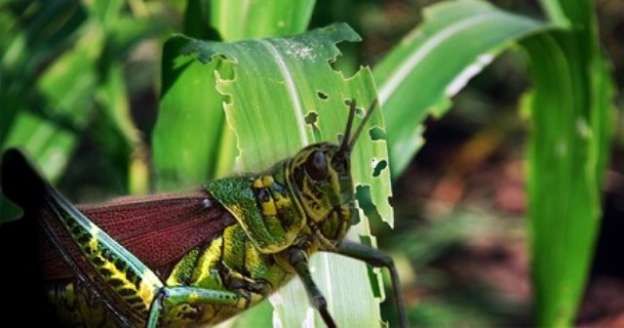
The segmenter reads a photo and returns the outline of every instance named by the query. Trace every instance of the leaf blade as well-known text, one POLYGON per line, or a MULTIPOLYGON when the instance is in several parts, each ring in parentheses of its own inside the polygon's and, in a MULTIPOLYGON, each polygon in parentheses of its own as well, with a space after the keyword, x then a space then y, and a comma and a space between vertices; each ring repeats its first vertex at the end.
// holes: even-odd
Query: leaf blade
POLYGON ((375 77, 380 84, 380 100, 384 103, 393 176, 397 176, 404 169, 423 142, 421 124, 428 115, 440 116, 451 106, 450 98, 454 95, 475 75, 499 53, 518 39, 548 28, 545 24, 525 17, 505 12, 483 1, 469 0, 443 2, 424 9, 424 22, 405 37, 374 69, 375 77))
POLYGON ((533 242, 533 278, 536 294, 537 322, 543 326, 568 326, 572 324, 584 290, 598 229, 600 225, 601 205, 601 189, 607 162, 612 131, 613 99, 613 84, 604 58, 598 45, 596 20, 591 1, 541 1, 552 21, 569 30, 554 32, 528 39, 523 44, 529 53, 535 85, 533 98, 531 104, 532 134, 529 143, 529 164, 528 171, 530 224, 533 242))
POLYGON ((260 1, 245 1, 237 2, 229 0, 209 1, 211 2, 204 4, 208 23, 221 34, 222 40, 229 41, 236 41, 244 39, 255 38, 285 36, 304 32, 308 26, 316 0, 302 0, 298 1, 284 0, 260 1))

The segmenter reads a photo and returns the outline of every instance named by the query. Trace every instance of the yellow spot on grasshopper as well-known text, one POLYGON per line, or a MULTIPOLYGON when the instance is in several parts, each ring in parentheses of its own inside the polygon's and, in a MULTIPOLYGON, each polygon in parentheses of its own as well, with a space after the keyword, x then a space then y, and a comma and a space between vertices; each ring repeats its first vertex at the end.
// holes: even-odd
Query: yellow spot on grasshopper
POLYGON ((92 238, 91 238, 88 244, 89 249, 91 249, 94 253, 97 249, 98 243, 98 240, 94 237, 92 238))
POLYGON ((210 289, 216 289, 221 288, 222 283, 218 274, 214 275, 214 268, 221 259, 222 255, 221 251, 223 242, 223 238, 218 238, 212 241, 207 251, 204 252, 199 259, 197 267, 194 272, 192 280, 197 282, 197 285, 203 288, 210 289))
POLYGON ((261 203, 262 209, 263 214, 266 216, 273 216, 277 215, 277 211, 274 203, 271 199, 270 201, 264 202, 261 203))
POLYGON ((117 289, 127 289, 134 290, 136 293, 136 288, 134 284, 127 279, 125 272, 121 271, 111 262, 107 261, 102 267, 106 268, 110 273, 111 271, 111 275, 109 279, 114 279, 122 282, 122 285, 117 289))
POLYGON ((159 288, 162 287, 162 283, 156 275, 150 270, 146 270, 143 274, 138 294, 143 301, 145 305, 146 309, 149 309, 156 293, 159 288))
POLYGON ((274 180, 272 176, 268 175, 262 177, 262 182, 264 187, 269 187, 273 184, 274 180))
POLYGON ((280 195, 275 199, 275 201, 277 208, 285 209, 291 206, 291 201, 288 197, 284 197, 280 195))
POLYGON ((89 232, 91 236, 91 238, 88 244, 88 246, 94 253, 98 248, 98 239, 99 231, 100 231, 98 227, 94 225, 92 225, 89 232))
POLYGON ((261 178, 258 178, 254 180, 253 185, 254 188, 259 189, 263 187, 263 182, 261 178))

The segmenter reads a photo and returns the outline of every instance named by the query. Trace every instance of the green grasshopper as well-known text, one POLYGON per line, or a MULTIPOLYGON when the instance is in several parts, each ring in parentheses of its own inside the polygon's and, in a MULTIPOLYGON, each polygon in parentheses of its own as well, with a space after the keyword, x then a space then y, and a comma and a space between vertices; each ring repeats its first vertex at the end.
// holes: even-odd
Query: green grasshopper
POLYGON ((330 252, 364 261, 375 267, 384 267, 390 270, 395 303, 398 309, 400 326, 405 327, 407 323, 399 290, 399 278, 392 258, 373 248, 343 239, 356 215, 354 189, 350 168, 350 152, 376 106, 376 100, 371 104, 356 131, 351 135, 356 109, 355 100, 351 100, 346 127, 340 145, 324 142, 307 146, 292 157, 279 162, 265 172, 231 177, 208 182, 204 189, 190 194, 169 194, 121 200, 94 206, 75 207, 37 173, 18 150, 8 150, 3 157, 2 178, 4 193, 24 209, 25 219, 36 220, 47 239, 42 244, 42 267, 48 295, 65 324, 88 326, 119 326, 180 327, 219 323, 258 303, 297 275, 302 281, 310 300, 328 327, 336 327, 324 297, 311 277, 308 261, 310 255, 318 251, 330 252))

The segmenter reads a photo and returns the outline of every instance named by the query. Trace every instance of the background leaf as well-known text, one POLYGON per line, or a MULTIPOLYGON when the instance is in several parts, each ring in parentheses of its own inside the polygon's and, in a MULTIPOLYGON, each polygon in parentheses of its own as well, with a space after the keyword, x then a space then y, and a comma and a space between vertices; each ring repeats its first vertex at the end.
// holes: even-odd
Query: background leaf
POLYGON ((552 20, 562 26, 575 26, 568 31, 559 31, 530 38, 523 43, 530 57, 534 82, 534 90, 529 103, 532 122, 532 128, 529 146, 529 162, 528 171, 530 224, 533 241, 533 275, 536 294, 536 304, 538 323, 542 326, 569 326, 573 321, 583 293, 589 265, 592 258, 601 210, 601 188, 609 151, 612 109, 612 83, 597 43, 597 29, 591 1, 543 1, 544 5, 552 20))
MULTIPOLYGON (((31 90, 30 86, 18 80, 6 79, 7 88, 2 97, 14 111, 11 116, 4 118, 11 122, 4 131, 3 138, 0 142, 0 151, 12 147, 21 147, 38 163, 47 163, 42 166, 44 176, 54 181, 61 175, 77 142, 78 133, 87 126, 90 108, 89 103, 90 95, 94 93, 97 80, 95 69, 95 60, 101 47, 101 37, 91 24, 83 27, 85 34, 72 49, 58 59, 35 81, 33 76, 31 82, 36 84, 35 93, 25 96, 31 90)), ((0 198, 1 220, 13 219, 18 213, 0 198)), ((21 42, 18 35, 16 42, 21 42)))
MULTIPOLYGON (((9 46, 0 63, 0 98, 3 108, 0 112, 0 151, 14 146, 25 150, 42 167, 44 176, 54 182, 59 179, 95 114, 96 96, 103 107, 104 118, 111 128, 105 139, 99 140, 108 157, 118 161, 123 176, 129 181, 127 191, 145 192, 148 186, 144 145, 130 118, 124 79, 119 61, 141 40, 162 30, 162 25, 154 23, 148 19, 133 19, 123 10, 124 1, 108 1, 98 0, 86 6, 69 1, 58 1, 48 5, 35 1, 24 3, 12 3, 10 15, 6 15, 7 19, 15 20, 7 34, 2 34, 0 42, 9 46)), ((9 206, 0 194, 0 220, 16 217, 18 213, 9 206)))
POLYGON ((158 189, 165 190, 196 184, 218 176, 217 167, 220 160, 232 163, 235 154, 226 155, 235 150, 235 143, 221 139, 224 133, 224 115, 221 109, 221 97, 215 90, 214 71, 222 61, 217 59, 206 66, 190 57, 179 56, 185 44, 184 40, 172 39, 165 44, 163 52, 163 65, 162 69, 163 81, 158 119, 153 134, 153 158, 158 189))
POLYGON ((449 97, 453 95, 475 74, 506 46, 529 35, 540 34, 523 43, 529 52, 536 90, 530 103, 534 124, 530 142, 529 189, 535 282, 539 323, 544 326, 567 325, 573 320, 583 288, 597 230, 600 210, 600 189, 609 151, 612 84, 596 40, 597 27, 591 1, 541 1, 554 25, 571 31, 552 31, 549 26, 521 16, 508 14, 480 1, 461 0, 440 3, 425 10, 425 22, 402 41, 375 69, 376 78, 381 81, 380 98, 385 103, 393 176, 400 174, 422 143, 422 122, 428 114, 441 115, 450 105, 449 97))
POLYGON ((380 99, 384 104, 393 176, 399 175, 406 167, 424 141, 422 137, 423 129, 422 123, 428 115, 441 116, 451 105, 450 98, 462 89, 471 77, 479 73, 483 67, 491 62, 496 55, 519 39, 547 28, 545 24, 523 16, 507 13, 483 1, 471 0, 444 1, 424 9, 424 21, 374 67, 375 77, 379 84, 380 99))
POLYGON ((283 36, 304 32, 308 25, 316 0, 308 0, 293 1, 289 0, 272 0, 237 2, 226 0, 210 1, 202 0, 203 14, 210 26, 219 32, 222 40, 231 41, 253 38, 283 36))
POLYGON ((99 104, 104 114, 103 119, 97 122, 104 126, 95 137, 104 148, 109 160, 117 163, 119 173, 127 185, 125 189, 132 194, 146 194, 149 190, 149 172, 147 158, 147 150, 141 134, 134 124, 130 114, 128 97, 122 67, 114 64, 109 67, 105 80, 99 88, 99 104))

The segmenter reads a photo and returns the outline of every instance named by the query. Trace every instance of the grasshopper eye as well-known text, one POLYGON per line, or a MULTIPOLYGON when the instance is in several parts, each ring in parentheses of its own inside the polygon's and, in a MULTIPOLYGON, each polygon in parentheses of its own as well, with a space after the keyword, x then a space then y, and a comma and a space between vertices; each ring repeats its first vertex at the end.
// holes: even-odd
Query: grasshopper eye
POLYGON ((326 158, 324 153, 320 151, 315 151, 307 160, 304 167, 309 177, 315 180, 321 180, 327 176, 327 163, 326 158))

